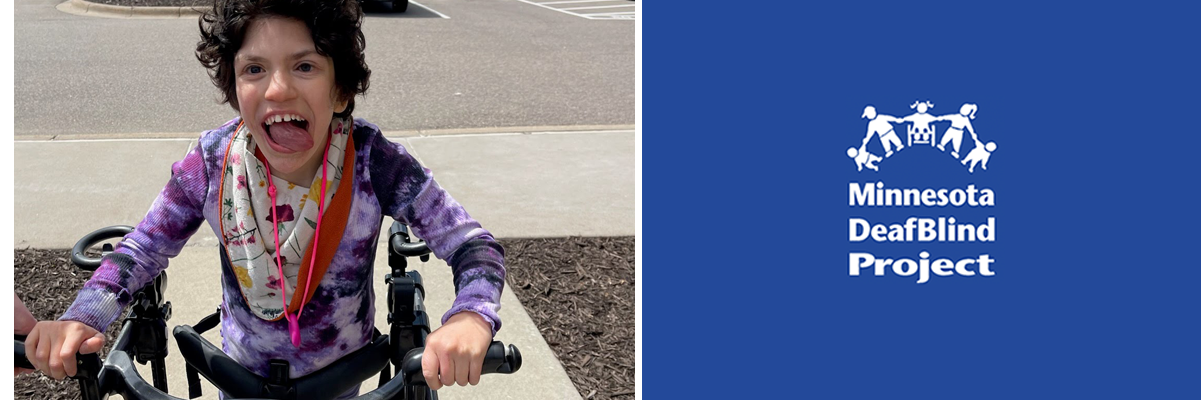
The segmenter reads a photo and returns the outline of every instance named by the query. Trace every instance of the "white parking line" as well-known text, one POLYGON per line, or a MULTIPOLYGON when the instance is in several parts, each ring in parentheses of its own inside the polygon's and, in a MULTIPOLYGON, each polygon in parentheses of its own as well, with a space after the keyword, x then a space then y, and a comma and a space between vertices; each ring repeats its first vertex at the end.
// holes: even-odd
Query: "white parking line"
POLYGON ((575 10, 596 9, 620 8, 630 7, 631 9, 635 5, 612 5, 610 6, 597 6, 583 7, 565 8, 562 10, 575 10))
POLYGON ((632 11, 621 11, 617 12, 595 12, 586 14, 588 17, 609 16, 633 16, 634 12, 632 11))
MULTIPOLYGON (((580 2, 586 2, 583 0, 566 0, 558 2, 541 3, 525 0, 516 0, 521 2, 560 12, 592 20, 632 20, 637 18, 632 12, 619 14, 606 15, 596 14, 583 14, 570 11, 572 9, 562 9, 546 5, 546 4, 580 2)), ((626 7, 636 7, 632 5, 610 6, 587 7, 575 8, 576 9, 607 8, 626 7)))
POLYGON ((603 15, 598 15, 594 17, 590 15, 587 19, 598 20, 606 19, 613 20, 636 20, 636 13, 619 13, 621 14, 603 15))
POLYGON ((543 5, 560 4, 577 3, 600 2, 605 2, 616 1, 614 0, 571 0, 569 1, 562 1, 546 2, 538 3, 543 5))
POLYGON ((416 5, 429 11, 439 16, 444 19, 449 19, 451 18, 429 7, 416 2, 411 0, 409 0, 409 3, 412 4, 416 5))

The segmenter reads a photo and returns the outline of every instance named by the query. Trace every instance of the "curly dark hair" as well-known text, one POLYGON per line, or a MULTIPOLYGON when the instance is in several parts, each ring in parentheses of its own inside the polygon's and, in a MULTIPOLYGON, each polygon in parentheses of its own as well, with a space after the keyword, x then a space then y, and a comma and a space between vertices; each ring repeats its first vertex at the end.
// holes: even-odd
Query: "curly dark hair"
POLYGON ((361 29, 363 14, 358 0, 216 0, 212 9, 207 11, 200 20, 201 41, 197 44, 196 55, 200 62, 208 69, 211 80, 223 93, 222 102, 230 104, 235 110, 240 111, 236 92, 234 58, 242 45, 247 29, 255 18, 271 16, 289 18, 303 22, 309 30, 318 53, 333 60, 335 76, 335 85, 340 101, 348 101, 347 109, 339 115, 349 115, 354 107, 354 97, 368 89, 370 72, 366 64, 364 55, 365 39, 361 29))

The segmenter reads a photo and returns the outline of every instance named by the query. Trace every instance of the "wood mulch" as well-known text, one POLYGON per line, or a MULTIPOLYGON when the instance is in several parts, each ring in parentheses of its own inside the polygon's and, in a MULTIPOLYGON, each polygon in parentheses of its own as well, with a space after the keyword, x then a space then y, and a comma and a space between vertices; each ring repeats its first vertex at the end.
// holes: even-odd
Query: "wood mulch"
MULTIPOLYGON (((507 281, 565 368, 581 396, 587 399, 633 399, 635 386, 634 237, 574 237, 553 239, 500 239, 506 250, 507 281)), ((40 321, 57 318, 73 301, 78 291, 91 274, 80 270, 70 263, 67 250, 21 249, 15 255, 14 286, 17 293, 40 321)), ((39 373, 17 376, 15 383, 15 399, 79 399, 78 385, 73 380, 55 381, 39 373)), ((114 342, 119 320, 107 329, 108 343, 114 342)))
MULTIPOLYGON (((14 261, 14 290, 37 320, 53 320, 60 316, 73 301, 86 280, 91 277, 91 272, 80 270, 69 262, 69 250, 31 249, 16 250, 14 261)), ((81 398, 77 382, 69 379, 56 381, 40 373, 20 375, 15 380, 15 399, 77 399, 81 398)), ((112 324, 106 332, 107 338, 102 354, 106 354, 116 338, 120 324, 119 320, 112 324)))
POLYGON ((507 281, 564 367, 582 397, 586 399, 633 399, 635 394, 635 245, 633 237, 574 237, 565 239, 538 239, 500 240, 506 251, 507 281))

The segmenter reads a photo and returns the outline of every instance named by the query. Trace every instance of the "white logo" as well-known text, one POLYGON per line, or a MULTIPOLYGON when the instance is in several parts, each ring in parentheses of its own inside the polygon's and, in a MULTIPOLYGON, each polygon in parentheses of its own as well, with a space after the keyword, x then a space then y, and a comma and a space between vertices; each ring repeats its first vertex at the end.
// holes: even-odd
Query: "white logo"
POLYGON ((851 147, 847 149, 847 155, 854 160, 860 172, 865 167, 879 172, 877 163, 914 144, 927 144, 934 148, 936 141, 936 122, 950 122, 950 126, 942 134, 941 141, 937 141, 937 148, 945 153, 947 145, 951 145, 950 155, 959 161, 964 130, 971 134, 974 145, 960 163, 968 166, 969 173, 973 173, 978 163, 986 171, 988 161, 997 146, 994 142, 982 143, 971 122, 975 117, 978 108, 976 104, 966 103, 961 106, 959 113, 935 116, 926 112, 935 105, 928 101, 917 101, 909 107, 915 109, 914 113, 902 118, 877 113, 876 108, 870 105, 866 106, 861 117, 868 119, 867 133, 859 147, 851 147), (885 153, 883 157, 869 152, 867 148, 868 143, 874 136, 878 136, 885 153), (892 124, 907 124, 907 144, 902 144, 892 124))

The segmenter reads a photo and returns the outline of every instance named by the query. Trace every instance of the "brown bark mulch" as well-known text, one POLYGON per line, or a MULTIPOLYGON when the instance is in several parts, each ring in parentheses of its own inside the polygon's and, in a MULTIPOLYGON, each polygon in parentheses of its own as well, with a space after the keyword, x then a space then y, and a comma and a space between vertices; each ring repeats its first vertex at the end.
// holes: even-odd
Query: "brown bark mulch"
MULTIPOLYGON (((506 250, 507 281, 565 368, 581 396, 587 399, 632 399, 634 395, 634 267, 634 237, 573 237, 553 239, 500 239, 506 250)), ((67 250, 23 249, 15 251, 14 289, 38 320, 56 319, 73 301, 76 294, 91 274, 80 270, 70 263, 67 250)), ((17 376, 15 383, 15 399, 79 399, 78 384, 73 380, 56 381, 38 373, 17 376)), ((113 343, 120 320, 107 330, 108 344, 113 343)), ((107 354, 108 345, 102 353, 107 354)))
POLYGON ((565 239, 540 239, 500 240, 506 251, 507 281, 564 367, 582 397, 586 399, 633 399, 635 395, 635 245, 633 237, 574 237, 565 239))
MULTIPOLYGON (((73 301, 86 280, 91 277, 91 272, 80 270, 69 262, 69 250, 31 249, 16 250, 14 261, 14 290, 37 320, 53 320, 60 316, 73 301)), ((57 381, 39 373, 16 376, 14 392, 16 399, 80 399, 78 383, 69 379, 57 381)), ((107 354, 117 335, 120 324, 120 319, 110 326, 106 333, 107 339, 101 354, 107 354)))

